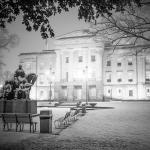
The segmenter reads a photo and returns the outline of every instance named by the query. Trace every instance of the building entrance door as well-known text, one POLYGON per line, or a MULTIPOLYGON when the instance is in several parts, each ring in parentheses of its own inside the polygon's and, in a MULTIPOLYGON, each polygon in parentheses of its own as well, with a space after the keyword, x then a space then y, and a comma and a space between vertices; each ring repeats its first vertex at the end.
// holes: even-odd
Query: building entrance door
POLYGON ((94 100, 92 101, 96 100, 96 86, 89 86, 89 100, 91 101, 94 100))
POLYGON ((67 86, 62 86, 62 98, 65 100, 67 100, 67 94, 68 96, 67 90, 67 86))
POLYGON ((74 89, 74 100, 81 100, 82 98, 82 86, 75 86, 74 89))

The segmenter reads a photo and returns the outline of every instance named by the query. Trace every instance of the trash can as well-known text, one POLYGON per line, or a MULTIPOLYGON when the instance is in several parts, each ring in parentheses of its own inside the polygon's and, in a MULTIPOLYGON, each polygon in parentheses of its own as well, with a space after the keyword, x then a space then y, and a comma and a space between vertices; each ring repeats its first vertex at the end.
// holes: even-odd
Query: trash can
POLYGON ((40 112, 40 133, 52 133, 52 110, 43 110, 41 111, 40 112))
POLYGON ((84 103, 82 106, 82 114, 85 114, 86 112, 86 105, 84 103))

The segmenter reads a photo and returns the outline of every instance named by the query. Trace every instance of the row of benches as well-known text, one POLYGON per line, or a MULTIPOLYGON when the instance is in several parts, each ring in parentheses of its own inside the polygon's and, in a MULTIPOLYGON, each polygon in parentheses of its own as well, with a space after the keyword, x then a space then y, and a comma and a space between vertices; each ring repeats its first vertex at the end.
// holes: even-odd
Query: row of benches
POLYGON ((10 130, 12 128, 12 124, 15 124, 16 128, 16 130, 17 132, 19 127, 20 131, 23 131, 24 127, 24 124, 29 124, 30 129, 30 133, 31 131, 34 132, 36 131, 36 128, 37 122, 33 121, 33 117, 37 116, 35 115, 34 115, 27 113, 2 113, 1 115, 3 123, 3 129, 4 131, 7 127, 7 130, 10 130))

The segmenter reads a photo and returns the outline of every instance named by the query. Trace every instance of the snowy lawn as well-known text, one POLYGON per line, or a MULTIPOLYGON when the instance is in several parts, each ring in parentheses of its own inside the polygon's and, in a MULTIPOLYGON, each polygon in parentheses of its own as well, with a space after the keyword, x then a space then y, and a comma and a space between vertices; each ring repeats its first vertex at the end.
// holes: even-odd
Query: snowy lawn
MULTIPOLYGON (((9 135, 17 135, 15 147, 20 148, 23 146, 25 150, 28 149, 40 149, 53 150, 57 149, 64 150, 74 149, 79 150, 85 149, 90 150, 123 150, 149 150, 150 148, 150 102, 102 102, 97 105, 103 107, 98 109, 93 110, 89 110, 85 116, 78 118, 80 119, 67 128, 60 132, 60 135, 39 134, 39 132, 33 135, 29 133, 28 135, 20 133, 20 136, 26 136, 22 140, 18 140, 19 137, 19 133, 12 133, 9 135)), ((52 108, 53 116, 53 120, 57 119, 57 118, 62 116, 69 110, 66 108, 52 108)), ((37 111, 39 112, 43 108, 41 108, 37 111)), ((4 131, 2 135, 5 136, 5 132, 4 131)), ((10 140, 6 142, 10 144, 10 140)), ((50 108, 44 108, 46 109, 52 109, 50 108)), ((4 138, 0 136, 0 139, 4 138)))

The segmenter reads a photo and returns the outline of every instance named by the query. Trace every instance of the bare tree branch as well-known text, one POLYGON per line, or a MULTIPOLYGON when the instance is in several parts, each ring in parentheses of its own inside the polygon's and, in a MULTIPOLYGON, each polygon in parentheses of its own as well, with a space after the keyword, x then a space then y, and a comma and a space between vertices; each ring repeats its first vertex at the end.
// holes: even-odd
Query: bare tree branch
POLYGON ((102 35, 103 37, 107 37, 108 40, 110 40, 117 45, 118 45, 118 41, 120 43, 125 40, 128 42, 130 41, 132 44, 136 45, 139 41, 140 40, 147 43, 148 42, 150 41, 150 19, 147 19, 147 16, 139 13, 135 8, 132 10, 128 8, 124 13, 120 13, 119 15, 111 15, 113 16, 104 15, 102 19, 98 22, 97 23, 94 28, 96 29, 97 36, 98 35, 102 35))

